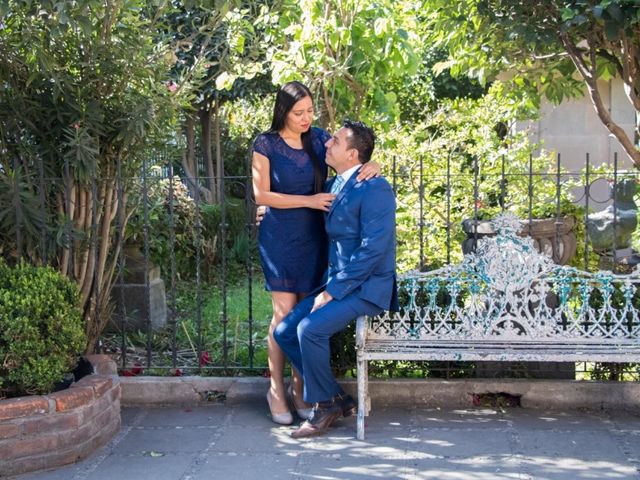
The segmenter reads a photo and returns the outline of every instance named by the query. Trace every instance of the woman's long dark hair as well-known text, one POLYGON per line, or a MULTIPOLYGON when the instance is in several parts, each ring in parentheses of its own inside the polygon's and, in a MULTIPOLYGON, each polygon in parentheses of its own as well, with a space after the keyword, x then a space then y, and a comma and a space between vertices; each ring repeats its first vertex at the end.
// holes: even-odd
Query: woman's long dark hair
MULTIPOLYGON (((308 87, 297 81, 293 81, 285 84, 277 91, 270 133, 276 133, 284 128, 286 117, 296 103, 303 98, 308 97, 313 101, 313 97, 308 87)), ((313 148, 312 141, 311 128, 305 132, 301 136, 303 148, 311 159, 314 172, 314 193, 322 192, 326 178, 319 159, 313 148)))

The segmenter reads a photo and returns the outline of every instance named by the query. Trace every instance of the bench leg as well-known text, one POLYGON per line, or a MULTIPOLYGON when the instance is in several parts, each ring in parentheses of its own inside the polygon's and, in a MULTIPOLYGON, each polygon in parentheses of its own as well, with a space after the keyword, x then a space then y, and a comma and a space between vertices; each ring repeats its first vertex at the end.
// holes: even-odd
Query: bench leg
POLYGON ((370 407, 369 401, 368 382, 368 362, 360 352, 358 352, 357 359, 357 374, 358 396, 357 427, 356 438, 362 441, 365 437, 365 416, 368 415, 370 407))

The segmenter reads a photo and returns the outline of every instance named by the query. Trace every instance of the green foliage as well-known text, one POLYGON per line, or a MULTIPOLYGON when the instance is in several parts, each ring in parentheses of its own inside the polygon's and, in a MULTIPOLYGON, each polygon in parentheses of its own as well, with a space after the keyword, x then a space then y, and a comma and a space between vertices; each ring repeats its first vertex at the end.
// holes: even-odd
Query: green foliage
MULTIPOLYGON (((225 248, 227 257, 233 262, 242 265, 252 247, 246 231, 247 215, 244 201, 230 197, 224 205, 225 227, 225 243, 221 246, 223 204, 196 204, 181 179, 177 176, 172 179, 152 175, 147 178, 146 211, 148 232, 147 237, 150 259, 161 268, 163 278, 170 278, 172 254, 175 260, 175 273, 179 280, 195 279, 199 252, 201 271, 205 279, 213 279, 215 271, 221 260, 220 248, 225 248)), ((145 236, 145 198, 141 179, 136 179, 131 190, 130 202, 134 205, 134 213, 128 221, 126 232, 127 243, 144 248, 145 236)), ((151 172, 156 171, 158 167, 152 167, 151 172)))
MULTIPOLYGON (((453 75, 463 73, 478 79, 482 83, 491 81, 499 76, 510 77, 507 82, 514 93, 531 107, 538 107, 541 96, 555 103, 588 93, 601 121, 620 142, 637 167, 640 161, 637 139, 630 138, 611 117, 603 100, 602 82, 617 76, 624 84, 628 99, 636 112, 640 111, 640 59, 636 53, 640 47, 640 3, 626 0, 545 1, 467 0, 452 2, 445 0, 424 1, 428 23, 427 30, 436 46, 448 49, 451 58, 441 66, 450 68, 453 75)), ((636 128, 640 119, 637 115, 636 128)))
POLYGON ((126 195, 117 196, 115 177, 137 175, 141 161, 150 149, 175 133, 178 109, 189 97, 189 82, 172 91, 168 86, 172 64, 172 41, 164 33, 162 19, 174 3, 125 0, 118 2, 98 2, 91 0, 34 2, 23 0, 2 2, 3 13, 0 35, 0 212, 15 211, 23 216, 3 215, 0 219, 0 249, 4 258, 26 256, 34 263, 46 263, 78 281, 83 311, 87 321, 88 346, 91 350, 105 322, 99 313, 107 311, 120 237, 115 233, 117 220, 126 216, 126 195), (23 235, 21 242, 10 234, 16 229, 23 235), (39 228, 44 220, 48 228, 39 228))
POLYGON ((275 2, 237 1, 223 1, 214 7, 208 2, 201 2, 197 5, 186 5, 175 1, 175 8, 166 15, 167 30, 177 47, 173 54, 176 59, 172 74, 177 81, 196 74, 199 78, 197 93, 193 99, 193 105, 202 102, 206 103, 218 93, 223 101, 237 96, 235 81, 251 80, 262 73, 263 69, 260 57, 264 50, 263 39, 256 27, 261 24, 263 16, 268 14, 268 8, 275 2))
MULTIPOLYGON (((225 346, 227 366, 231 369, 253 365, 257 369, 263 369, 267 364, 266 340, 272 313, 271 296, 264 288, 262 279, 255 279, 251 285, 252 311, 248 309, 249 286, 247 281, 228 279, 223 293, 222 285, 202 284, 199 289, 192 281, 180 282, 175 292, 176 323, 152 334, 151 341, 154 357, 154 366, 166 369, 172 365, 171 347, 175 343, 180 367, 188 367, 183 373, 205 373, 208 367, 221 367, 225 360, 225 346), (207 352, 208 361, 200 363, 197 352, 207 352)), ((146 332, 125 332, 126 340, 129 351, 128 362, 144 364, 144 357, 146 353, 146 332)), ((103 337, 106 345, 118 346, 121 341, 120 334, 108 334, 103 337)), ((157 374, 146 370, 144 374, 157 374)), ((220 370, 215 369, 213 374, 219 374, 220 370)))
POLYGON ((397 96, 400 109, 400 122, 405 123, 411 123, 420 122, 439 106, 440 102, 448 99, 452 100, 458 98, 478 98, 486 93, 487 88, 479 84, 477 80, 463 76, 453 77, 447 69, 436 71, 434 67, 448 58, 445 50, 434 48, 426 48, 422 53, 422 60, 416 73, 402 82, 396 85, 394 90, 397 96))
MULTIPOLYGON (((423 223, 424 233, 422 265, 435 268, 447 260, 447 240, 451 241, 450 260, 454 262, 461 260, 462 251, 459 246, 464 237, 461 227, 462 220, 469 218, 491 218, 506 209, 523 218, 529 217, 529 187, 533 188, 535 210, 532 215, 553 213, 541 211, 542 206, 555 205, 556 191, 555 159, 546 152, 531 158, 534 146, 530 144, 525 131, 516 132, 512 127, 524 111, 503 95, 502 84, 496 83, 490 89, 488 94, 478 99, 462 98, 442 102, 437 110, 426 115, 422 123, 394 129, 381 136, 381 150, 376 159, 384 163, 388 177, 391 159, 395 159, 398 206, 397 212, 398 268, 401 272, 419 267, 420 247, 416 233, 423 223), (533 173, 531 179, 528 174, 530 162, 533 173), (478 202, 474 201, 474 190, 478 195, 478 202), (447 237, 447 220, 450 227, 447 237)), ((570 202, 569 190, 563 177, 561 205, 568 210, 570 202)))
POLYGON ((49 267, 35 267, 22 262, 12 269, 0 260, 0 396, 49 393, 57 382, 72 369, 85 345, 85 337, 77 287, 70 281, 49 267))
POLYGON ((468 0, 457 2, 438 1, 425 4, 433 39, 438 45, 447 47, 452 56, 448 63, 454 73, 465 72, 483 81, 491 81, 499 74, 509 72, 514 76, 510 79, 514 86, 538 91, 554 102, 560 102, 564 97, 580 95, 584 92, 582 80, 574 76, 575 68, 561 40, 561 36, 568 35, 576 44, 581 41, 598 42, 601 78, 608 79, 623 62, 613 42, 625 35, 633 36, 639 22, 640 9, 633 2, 608 0, 604 1, 566 2, 562 1, 538 2, 495 0, 468 0), (533 18, 537 21, 526 21, 533 18))
POLYGON ((248 306, 247 302, 248 292, 246 283, 234 283, 226 289, 227 301, 223 304, 222 292, 218 289, 208 295, 203 308, 205 347, 210 353, 213 363, 219 365, 223 363, 223 321, 228 322, 226 329, 227 335, 228 361, 235 366, 249 365, 250 355, 250 342, 253 346, 254 352, 253 364, 257 366, 263 366, 267 364, 267 357, 266 340, 272 313, 271 297, 269 293, 265 291, 263 282, 261 278, 252 285, 252 316, 253 324, 250 331, 248 306))
POLYGON ((413 3, 384 1, 376 2, 306 0, 302 2, 287 0, 283 4, 279 17, 272 17, 265 28, 274 41, 266 56, 271 65, 274 83, 281 84, 290 80, 304 78, 316 93, 316 97, 322 110, 320 123, 331 128, 347 114, 353 118, 378 119, 382 125, 397 118, 400 111, 397 95, 392 87, 417 72, 420 55, 416 51, 422 44, 416 34, 417 28, 413 3))
POLYGON ((8 167, 0 178, 0 207, 0 222, 0 255, 13 256, 16 252, 11 246, 19 234, 21 235, 22 251, 35 252, 40 246, 41 237, 43 232, 48 232, 52 229, 47 224, 48 216, 47 212, 43 212, 37 198, 33 194, 33 184, 35 179, 20 167, 16 169, 8 167))
POLYGON ((275 100, 274 88, 267 94, 259 95, 253 92, 225 104, 222 113, 224 120, 222 132, 222 148, 225 158, 225 173, 229 176, 239 176, 250 175, 250 150, 252 143, 258 134, 268 129, 271 123, 271 118, 273 111, 273 104, 275 100))

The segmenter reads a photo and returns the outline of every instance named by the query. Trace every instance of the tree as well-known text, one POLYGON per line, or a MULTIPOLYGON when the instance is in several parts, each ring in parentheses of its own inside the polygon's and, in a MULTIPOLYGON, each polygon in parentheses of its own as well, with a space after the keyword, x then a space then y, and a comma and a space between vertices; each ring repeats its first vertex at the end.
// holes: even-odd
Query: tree
POLYGON ((262 64, 265 48, 259 27, 262 18, 273 6, 274 2, 240 1, 236 9, 213 11, 203 6, 179 6, 168 18, 176 48, 177 61, 172 74, 181 83, 200 63, 203 70, 202 78, 197 84, 190 102, 184 109, 184 120, 181 127, 186 141, 186 149, 182 159, 182 166, 190 189, 194 197, 196 188, 206 203, 218 203, 222 197, 222 178, 224 174, 224 160, 221 150, 221 128, 220 109, 224 103, 246 93, 249 88, 263 84, 262 64), (197 150, 201 152, 205 176, 201 181, 197 182, 199 168, 197 150), (259 81, 251 82, 257 76, 259 81))
POLYGON ((272 16, 268 33, 275 40, 267 54, 267 61, 271 67, 273 80, 277 85, 295 79, 304 79, 316 94, 321 111, 320 123, 331 128, 346 114, 355 118, 362 116, 368 120, 382 120, 388 123, 397 119, 400 112, 393 86, 418 70, 420 54, 415 51, 421 44, 415 33, 417 27, 412 3, 407 1, 360 2, 353 0, 306 0, 299 2, 285 0, 279 16, 272 16))
POLYGON ((518 0, 465 0, 457 2, 437 0, 425 3, 436 43, 448 48, 451 58, 440 67, 451 67, 453 72, 463 72, 488 82, 501 73, 510 72, 513 76, 510 81, 512 86, 528 93, 541 94, 558 104, 565 96, 579 96, 586 90, 601 121, 618 140, 635 165, 640 169, 640 6, 637 2, 625 0, 518 0), (612 118, 603 100, 599 79, 607 80, 614 76, 623 80, 626 95, 636 112, 635 138, 631 139, 612 118))
POLYGON ((87 350, 92 351, 109 317, 108 305, 127 220, 133 211, 127 205, 129 184, 125 179, 140 175, 141 163, 155 142, 161 143, 173 135, 179 108, 190 95, 190 80, 197 79, 202 69, 195 68, 184 82, 172 87, 170 73, 175 61, 175 45, 163 20, 174 7, 170 2, 149 2, 142 0, 124 0, 117 2, 97 2, 93 0, 32 2, 28 0, 11 0, 0 5, 0 213, 0 253, 10 259, 28 258, 35 263, 50 264, 79 284, 88 340, 87 350))

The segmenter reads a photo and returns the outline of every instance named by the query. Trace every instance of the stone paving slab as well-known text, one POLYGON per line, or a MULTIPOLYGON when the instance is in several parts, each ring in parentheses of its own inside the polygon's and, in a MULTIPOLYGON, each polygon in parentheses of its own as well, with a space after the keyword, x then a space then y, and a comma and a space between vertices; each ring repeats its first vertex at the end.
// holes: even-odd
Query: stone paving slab
POLYGON ((559 479, 640 480, 640 413, 579 411, 559 412, 515 408, 503 410, 487 408, 444 409, 375 407, 367 421, 366 440, 355 439, 355 418, 341 419, 326 436, 300 440, 291 439, 290 433, 296 426, 277 426, 270 421, 264 404, 238 404, 217 404, 204 407, 124 408, 122 414, 122 429, 110 443, 79 463, 56 470, 13 477, 17 480, 201 480, 217 478, 235 478, 252 480, 287 479, 331 479, 486 480, 554 480, 559 479))
POLYGON ((525 456, 518 459, 524 470, 524 478, 535 480, 539 479, 552 480, 582 479, 586 480, 603 479, 638 479, 638 466, 605 460, 583 460, 565 456, 560 457, 532 456, 525 456))
POLYGON ((263 480, 271 478, 296 478, 296 472, 300 472, 300 462, 299 457, 285 454, 281 455, 267 454, 249 454, 224 453, 210 455, 197 472, 189 476, 189 480, 234 479, 251 480, 263 480))
MULTIPOLYGON (((165 409, 146 410, 144 414, 139 418, 132 418, 131 423, 141 427, 188 427, 192 426, 197 427, 216 427, 223 423, 229 412, 223 405, 215 405, 208 408, 177 408, 169 410, 165 409)), ((125 412, 129 409, 122 409, 125 412)))

